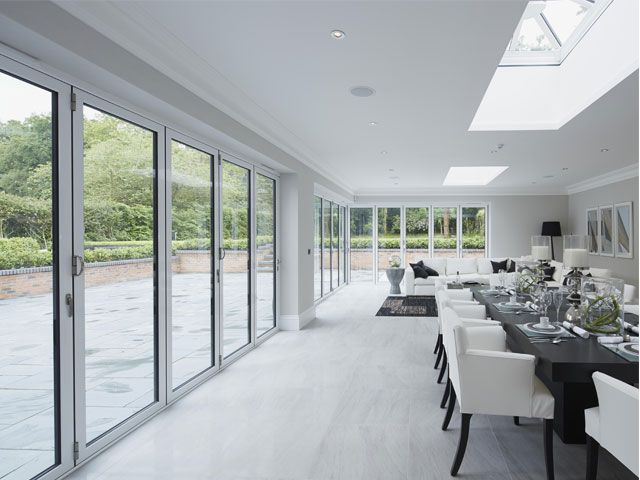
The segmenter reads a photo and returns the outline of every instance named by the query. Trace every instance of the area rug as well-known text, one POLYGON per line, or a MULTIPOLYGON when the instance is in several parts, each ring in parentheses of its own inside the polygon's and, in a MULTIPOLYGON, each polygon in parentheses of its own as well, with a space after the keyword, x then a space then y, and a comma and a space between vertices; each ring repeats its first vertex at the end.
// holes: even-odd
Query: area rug
POLYGON ((375 316, 391 316, 402 317, 409 316, 413 317, 417 316, 432 317, 437 317, 437 308, 434 296, 411 296, 407 297, 393 296, 388 296, 375 316))

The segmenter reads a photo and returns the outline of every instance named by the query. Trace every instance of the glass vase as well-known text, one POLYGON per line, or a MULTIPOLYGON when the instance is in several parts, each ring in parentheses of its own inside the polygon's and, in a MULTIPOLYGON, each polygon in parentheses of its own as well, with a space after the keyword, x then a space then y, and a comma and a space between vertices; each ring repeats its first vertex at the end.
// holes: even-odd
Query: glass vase
POLYGON ((624 281, 620 279, 592 277, 583 277, 581 284, 581 322, 584 329, 597 335, 618 335, 624 332, 623 321, 623 297, 624 281))

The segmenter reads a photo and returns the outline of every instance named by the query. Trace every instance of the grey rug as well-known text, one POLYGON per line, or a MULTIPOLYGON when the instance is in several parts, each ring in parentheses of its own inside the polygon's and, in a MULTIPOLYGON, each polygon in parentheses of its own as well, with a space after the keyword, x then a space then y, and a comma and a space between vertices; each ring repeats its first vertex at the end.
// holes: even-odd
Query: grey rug
POLYGON ((392 296, 388 296, 378 311, 376 316, 397 316, 402 317, 409 316, 413 317, 417 316, 432 317, 437 317, 437 308, 434 296, 412 296, 406 297, 392 296))

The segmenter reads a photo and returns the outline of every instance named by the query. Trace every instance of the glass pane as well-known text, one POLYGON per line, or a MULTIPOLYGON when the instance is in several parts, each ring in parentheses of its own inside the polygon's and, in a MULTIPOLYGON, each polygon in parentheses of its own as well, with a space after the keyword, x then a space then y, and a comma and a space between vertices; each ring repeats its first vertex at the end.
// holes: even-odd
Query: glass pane
POLYGON ((429 257, 429 208, 423 207, 407 207, 405 210, 406 220, 405 218, 406 230, 405 238, 406 244, 406 264, 415 263, 429 257))
POLYGON ((250 342, 250 307, 249 303, 250 281, 250 270, 249 266, 250 256, 249 220, 250 208, 250 170, 227 161, 223 161, 222 197, 223 217, 223 228, 222 239, 224 251, 224 257, 222 261, 223 277, 222 293, 223 313, 223 355, 227 357, 250 342))
POLYGON ((371 208, 350 208, 350 268, 351 282, 373 281, 373 209, 371 208))
POLYGON ((212 157, 208 154, 173 140, 171 144, 172 236, 171 282, 172 354, 172 388, 176 388, 213 365, 212 338, 212 264, 211 251, 212 177, 211 173, 212 157))
POLYGON ((256 307, 257 325, 257 335, 259 336, 275 326, 275 292, 276 258, 275 254, 276 240, 276 199, 275 180, 257 173, 256 178, 256 274, 257 283, 256 287, 257 303, 256 307))
POLYGON ((587 16, 588 9, 586 5, 581 5, 572 0, 556 0, 545 2, 542 14, 545 16, 554 32, 558 37, 563 45, 580 24, 587 16))
POLYGON ((50 92, 0 72, 0 478, 30 478, 58 463, 56 419, 58 415, 56 400, 58 386, 55 371, 54 333, 57 328, 55 316, 55 289, 53 281, 57 268, 51 261, 56 248, 53 232, 53 144, 52 107, 55 96, 50 92), (27 274, 22 268, 34 269, 27 274))
POLYGON ((322 262, 323 295, 325 295, 331 291, 331 258, 330 254, 331 250, 331 211, 330 202, 323 199, 323 238, 322 243, 323 247, 322 262))
POLYGON ((393 261, 401 256, 400 243, 401 208, 378 208, 378 280, 387 281, 386 269, 390 267, 393 261))
POLYGON ((338 206, 333 203, 331 204, 332 210, 331 214, 332 222, 331 244, 332 272, 332 289, 336 289, 339 284, 339 250, 338 246, 339 240, 338 236, 339 224, 338 206))
POLYGON ((511 50, 520 51, 548 51, 554 49, 549 39, 545 34, 540 26, 534 17, 523 20, 520 31, 517 34, 517 36, 511 44, 511 50))
POLYGON ((339 209, 339 240, 340 262, 340 274, 339 283, 342 284, 346 281, 346 253, 345 230, 345 207, 341 206, 339 209))
POLYGON ((462 207, 462 256, 467 258, 472 257, 485 257, 486 251, 485 233, 486 211, 485 207, 462 207))
POLYGON ((433 207, 434 222, 433 243, 434 241, 433 252, 433 256, 437 258, 457 258, 457 226, 456 222, 457 212, 457 207, 433 207))
POLYGON ((322 244, 322 199, 316 196, 314 199, 314 299, 319 299, 322 295, 322 260, 321 256, 322 250, 321 246, 322 244))
POLYGON ((85 105, 84 110, 84 252, 86 264, 85 273, 85 332, 86 434, 87 442, 94 440, 156 400, 155 349, 155 223, 154 218, 155 134, 139 126, 85 105))

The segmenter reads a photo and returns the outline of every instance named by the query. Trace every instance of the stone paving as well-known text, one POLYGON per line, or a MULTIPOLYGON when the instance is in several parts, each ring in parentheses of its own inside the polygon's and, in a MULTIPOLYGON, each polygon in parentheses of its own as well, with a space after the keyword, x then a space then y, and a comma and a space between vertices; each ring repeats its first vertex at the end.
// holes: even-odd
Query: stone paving
MULTIPOLYGON (((1 480, 28 479, 54 463, 54 403, 52 329, 52 303, 49 295, 0 300, 0 476, 1 480)), ((154 401, 153 290, 151 280, 137 280, 88 288, 85 301, 86 309, 86 399, 87 439, 94 439, 154 401)), ((210 285, 209 274, 178 274, 173 276, 173 354, 172 383, 175 388, 211 365, 211 333, 208 314, 211 304, 209 299, 210 285)), ((223 349, 226 356, 247 343, 246 274, 225 274, 225 286, 223 349)), ((258 272, 257 305, 258 335, 270 329, 273 324, 271 297, 273 275, 268 272, 258 272)))

